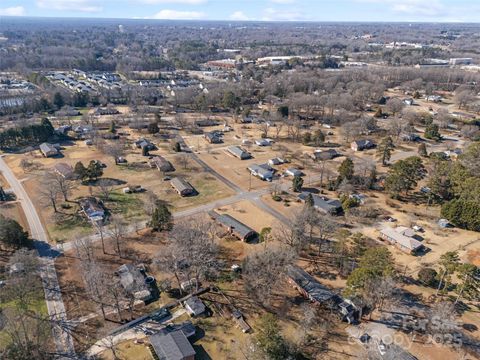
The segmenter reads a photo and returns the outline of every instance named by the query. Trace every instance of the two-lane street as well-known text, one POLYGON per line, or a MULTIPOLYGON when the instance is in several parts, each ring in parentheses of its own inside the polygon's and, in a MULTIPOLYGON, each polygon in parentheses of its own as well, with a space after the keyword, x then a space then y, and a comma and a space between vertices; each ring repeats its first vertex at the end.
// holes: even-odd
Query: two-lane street
MULTIPOLYGON (((34 241, 35 247, 39 255, 42 265, 40 271, 40 275, 43 285, 48 313, 55 324, 67 324, 67 318, 64 304, 62 300, 62 296, 54 263, 54 258, 58 253, 49 246, 48 241, 48 236, 34 205, 24 188, 22 184, 16 177, 4 160, 0 155, 0 171, 6 179, 21 205, 29 226, 30 236, 34 241)), ((60 326, 53 326, 53 333, 58 353, 72 356, 75 352, 72 336, 60 326)))

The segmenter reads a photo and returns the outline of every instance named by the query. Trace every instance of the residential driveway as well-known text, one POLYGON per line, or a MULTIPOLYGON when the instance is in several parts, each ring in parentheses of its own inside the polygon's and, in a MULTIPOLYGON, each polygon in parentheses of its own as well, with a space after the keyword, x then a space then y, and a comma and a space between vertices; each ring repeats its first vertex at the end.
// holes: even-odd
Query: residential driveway
POLYGON ((137 339, 143 339, 148 336, 142 331, 142 328, 150 330, 153 332, 160 330, 166 324, 171 322, 177 318, 185 314, 185 309, 180 308, 169 317, 163 321, 159 322, 153 321, 151 320, 143 324, 127 330, 121 333, 112 336, 108 336, 98 341, 88 350, 87 355, 90 357, 96 356, 106 350, 109 349, 118 344, 125 341, 137 339))
MULTIPOLYGON (((0 157, 0 170, 7 181, 10 185, 22 207, 30 229, 30 236, 34 241, 34 245, 39 255, 41 263, 40 274, 43 285, 48 313, 54 322, 65 325, 67 324, 67 318, 65 309, 54 263, 54 258, 60 254, 49 246, 47 234, 32 202, 20 181, 16 178, 14 174, 5 162, 2 155, 0 157)), ((53 335, 58 353, 70 355, 75 354, 73 340, 70 334, 58 326, 53 326, 53 335)))

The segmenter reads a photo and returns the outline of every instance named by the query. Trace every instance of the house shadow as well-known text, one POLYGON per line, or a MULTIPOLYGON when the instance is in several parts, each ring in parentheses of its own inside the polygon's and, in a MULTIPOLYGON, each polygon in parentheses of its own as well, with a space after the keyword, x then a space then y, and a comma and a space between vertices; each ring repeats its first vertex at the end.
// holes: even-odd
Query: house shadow
POLYGON ((59 251, 51 247, 50 244, 46 243, 47 242, 37 240, 33 240, 33 244, 35 248, 39 254, 40 257, 55 258, 56 258, 62 255, 63 254, 59 251))
POLYGON ((127 182, 123 180, 111 178, 100 178, 96 180, 88 182, 88 185, 95 186, 99 186, 103 183, 101 182, 107 180, 112 183, 110 184, 113 186, 118 186, 127 184, 127 182))
POLYGON ((302 192, 306 192, 314 194, 319 194, 320 192, 320 190, 316 188, 310 187, 302 187, 302 192))
POLYGON ((196 353, 195 358, 195 359, 200 360, 213 360, 208 354, 202 345, 193 345, 193 347, 196 353))

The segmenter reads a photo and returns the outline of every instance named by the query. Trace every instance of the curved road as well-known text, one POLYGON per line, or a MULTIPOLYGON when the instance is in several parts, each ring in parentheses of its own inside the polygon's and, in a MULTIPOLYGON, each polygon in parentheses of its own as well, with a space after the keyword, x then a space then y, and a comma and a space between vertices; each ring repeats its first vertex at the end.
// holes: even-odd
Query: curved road
POLYGON ((23 186, 5 162, 2 155, 0 158, 0 170, 14 192, 22 207, 30 229, 30 234, 41 261, 40 275, 43 285, 48 313, 55 325, 53 327, 53 335, 58 353, 69 357, 73 357, 75 353, 73 341, 72 337, 69 332, 65 330, 68 326, 65 308, 63 301, 55 267, 54 258, 60 254, 52 249, 48 243, 48 237, 34 205, 28 195, 23 186))

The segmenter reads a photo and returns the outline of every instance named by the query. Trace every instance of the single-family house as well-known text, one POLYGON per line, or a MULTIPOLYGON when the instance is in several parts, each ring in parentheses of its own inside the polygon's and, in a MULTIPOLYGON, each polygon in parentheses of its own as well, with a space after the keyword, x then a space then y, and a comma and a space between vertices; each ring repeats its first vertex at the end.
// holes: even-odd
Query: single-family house
POLYGON ((412 229, 403 226, 399 226, 395 228, 387 227, 380 231, 380 237, 385 240, 396 246, 401 250, 407 253, 411 254, 415 254, 424 247, 422 243, 415 238, 415 231, 412 229))
POLYGON ((217 222, 226 228, 227 228, 230 234, 245 242, 249 241, 254 240, 258 237, 258 233, 254 230, 249 227, 231 216, 227 214, 220 215, 214 211, 208 212, 212 218, 217 222))
POLYGON ((311 194, 313 201, 313 207, 317 210, 326 214, 335 215, 342 215, 343 211, 342 205, 340 201, 336 199, 328 199, 325 197, 316 194, 312 194, 307 192, 303 192, 297 196, 302 201, 306 201, 307 197, 311 194))
POLYGON ((251 154, 244 150, 238 146, 231 146, 227 148, 227 151, 234 156, 242 160, 250 159, 252 157, 251 154))
POLYGON ((415 142, 420 140, 421 139, 419 135, 415 133, 406 133, 402 135, 402 140, 404 141, 411 142, 415 142))
POLYGON ((161 333, 157 333, 149 337, 149 340, 156 357, 161 360, 194 360, 196 353, 192 346, 185 335, 182 331, 175 331, 165 335, 161 333))
POLYGON ((141 272, 140 269, 131 264, 124 264, 117 269, 116 274, 120 279, 120 283, 125 290, 127 292, 133 295, 136 300, 147 301, 151 299, 152 295, 145 281, 145 278, 141 272))
POLYGON ((103 220, 105 216, 105 210, 101 201, 94 197, 87 197, 80 200, 79 204, 82 211, 87 217, 90 221, 94 222, 98 222, 103 220))
POLYGON ((313 151, 313 153, 310 153, 310 157, 314 160, 316 161, 320 160, 321 161, 325 160, 329 160, 339 156, 341 156, 341 154, 334 149, 328 149, 324 150, 322 149, 318 149, 313 151))
POLYGON ((193 337, 196 333, 196 329, 194 324, 190 321, 185 321, 185 322, 174 324, 173 323, 169 324, 158 331, 158 334, 165 335, 177 331, 181 331, 188 338, 193 337))
POLYGON ((149 151, 157 149, 156 148, 156 146, 147 139, 141 138, 137 140, 134 143, 136 147, 137 148, 141 149, 145 148, 149 151))
POLYGON ((204 139, 205 137, 206 141, 212 144, 218 144, 223 142, 223 139, 215 132, 207 132, 204 135, 204 139))
POLYGON ((210 119, 203 119, 195 121, 195 125, 199 127, 206 127, 217 126, 221 124, 217 121, 210 119))
POLYGON ((195 189, 191 186, 191 184, 184 179, 183 178, 175 177, 177 178, 173 178, 170 182, 171 186, 176 190, 179 195, 183 196, 187 196, 191 195, 195 193, 195 189))
POLYGON ((74 177, 74 172, 73 167, 66 163, 61 162, 63 163, 58 163, 54 165, 54 172, 66 179, 73 179, 74 177))
POLYGON ((70 131, 72 130, 72 126, 68 125, 62 125, 55 129, 55 132, 60 135, 65 135, 70 131))
POLYGON ((405 104, 409 106, 415 105, 414 104, 414 99, 412 98, 406 98, 408 99, 404 99, 403 102, 405 104))
POLYGON ((46 143, 42 143, 39 147, 41 152, 43 155, 43 156, 48 158, 49 157, 57 156, 59 153, 59 152, 56 146, 52 144, 46 143))
POLYGON ((302 176, 304 175, 303 172, 295 168, 289 168, 285 171, 285 175, 296 177, 294 176, 302 176))
POLYGON ((151 168, 152 168, 156 167, 159 171, 164 172, 170 172, 175 171, 175 169, 171 163, 163 157, 161 156, 154 156, 149 163, 151 168))
POLYGON ((442 97, 438 95, 428 95, 430 96, 426 96, 426 100, 429 102, 433 102, 437 103, 442 101, 442 97))
POLYGON ((355 151, 362 151, 368 149, 374 148, 376 146, 374 142, 370 140, 356 140, 351 143, 351 149, 355 151))
POLYGON ((273 171, 268 164, 263 164, 259 165, 255 164, 251 164, 253 165, 248 166, 248 170, 250 171, 252 175, 257 177, 261 179, 262 180, 271 182, 273 178, 274 173, 273 171))
POLYGON ((336 304, 340 304, 342 301, 341 297, 325 286, 319 283, 315 278, 299 267, 290 265, 287 269, 288 280, 304 297, 317 304, 332 307, 336 304))
POLYGON ((193 296, 184 301, 184 306, 188 314, 194 317, 200 316, 201 315, 205 313, 206 309, 206 308, 203 302, 197 296, 193 296))
POLYGON ((268 163, 268 165, 272 166, 276 165, 280 165, 286 163, 286 160, 285 160, 281 158, 276 157, 276 158, 269 159, 267 163, 268 163))
POLYGON ((273 140, 264 138, 266 139, 261 139, 255 140, 255 144, 262 147, 265 146, 271 146, 273 142, 273 140))

